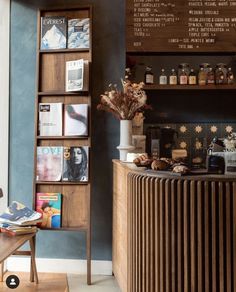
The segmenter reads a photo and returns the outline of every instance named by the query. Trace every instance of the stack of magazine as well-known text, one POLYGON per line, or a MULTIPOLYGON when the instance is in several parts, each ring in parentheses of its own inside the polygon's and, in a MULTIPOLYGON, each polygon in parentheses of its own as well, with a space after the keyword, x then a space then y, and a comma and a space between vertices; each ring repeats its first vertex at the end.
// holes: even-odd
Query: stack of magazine
POLYGON ((35 226, 36 224, 41 222, 42 220, 41 216, 42 217, 41 213, 32 210, 20 203, 16 201, 13 201, 11 205, 8 207, 4 213, 0 215, 0 224, 1 232, 4 232, 10 235, 19 235, 38 232, 37 231, 37 227, 35 226))

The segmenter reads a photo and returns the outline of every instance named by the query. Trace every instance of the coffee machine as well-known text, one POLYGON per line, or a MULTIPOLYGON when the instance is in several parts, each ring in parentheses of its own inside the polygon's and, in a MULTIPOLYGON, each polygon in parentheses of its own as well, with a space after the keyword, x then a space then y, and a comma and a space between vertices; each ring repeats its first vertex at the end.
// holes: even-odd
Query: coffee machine
POLYGON ((172 149, 174 149, 176 144, 176 140, 178 137, 178 132, 173 129, 169 127, 149 126, 146 131, 146 152, 147 152, 149 156, 156 157, 162 157, 171 158, 172 154, 172 149))

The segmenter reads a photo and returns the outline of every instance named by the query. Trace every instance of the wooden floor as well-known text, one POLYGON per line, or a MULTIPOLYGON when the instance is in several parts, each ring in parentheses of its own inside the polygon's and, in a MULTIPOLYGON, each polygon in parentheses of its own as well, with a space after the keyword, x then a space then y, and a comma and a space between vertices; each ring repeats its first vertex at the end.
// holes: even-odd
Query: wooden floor
POLYGON ((47 292, 68 292, 67 275, 65 274, 40 273, 39 274, 39 284, 31 283, 29 280, 29 273, 17 272, 14 273, 6 273, 4 276, 4 282, 0 283, 0 291, 3 292, 17 291, 18 292, 47 292), (20 281, 20 285, 15 289, 9 289, 6 285, 5 280, 9 274, 14 274, 19 277, 20 281))

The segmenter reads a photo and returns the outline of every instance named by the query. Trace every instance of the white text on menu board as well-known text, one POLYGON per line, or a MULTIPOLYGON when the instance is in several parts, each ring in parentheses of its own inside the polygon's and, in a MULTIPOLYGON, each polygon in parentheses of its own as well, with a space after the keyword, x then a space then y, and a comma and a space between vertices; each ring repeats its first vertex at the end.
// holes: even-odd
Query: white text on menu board
MULTIPOLYGON (((202 44, 207 45, 215 44, 217 36, 235 31, 236 25, 236 15, 231 8, 236 8, 236 0, 209 0, 205 1, 197 0, 185 0, 187 9, 182 10, 182 6, 177 5, 178 1, 150 0, 133 0, 133 33, 135 37, 148 38, 155 37, 156 32, 160 30, 162 33, 172 26, 180 26, 182 32, 184 29, 184 37, 179 37, 177 36, 168 38, 168 43, 174 45, 179 49, 189 49, 200 48, 202 44), (225 11, 227 11, 229 15, 225 16, 225 11)), ((134 47, 138 47, 142 45, 140 40, 133 43, 134 47)))

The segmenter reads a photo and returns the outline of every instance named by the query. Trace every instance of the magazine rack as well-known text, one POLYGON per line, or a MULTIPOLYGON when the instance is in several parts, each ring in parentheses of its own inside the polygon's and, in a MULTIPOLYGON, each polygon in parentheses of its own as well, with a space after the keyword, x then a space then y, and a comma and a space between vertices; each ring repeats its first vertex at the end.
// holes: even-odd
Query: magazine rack
MULTIPOLYGON (((84 231, 86 235, 87 255, 87 283, 91 285, 91 244, 90 201, 91 187, 90 180, 91 176, 90 165, 90 158, 89 156, 88 177, 88 181, 84 182, 44 181, 36 181, 37 154, 37 146, 62 146, 66 147, 79 146, 86 146, 91 147, 91 97, 89 91, 89 82, 90 70, 92 59, 92 9, 90 5, 85 7, 76 7, 63 9, 41 10, 38 13, 38 34, 37 57, 37 82, 35 108, 35 137, 34 162, 35 166, 33 187, 34 197, 34 208, 36 208, 36 193, 62 193, 61 228, 52 230, 69 230, 84 231), (54 136, 40 136, 38 124, 39 118, 39 103, 61 103, 65 104, 88 104, 88 136, 54 136), (80 48, 70 49, 66 48, 60 49, 41 50, 41 17, 45 16, 62 16, 68 19, 83 18, 89 18, 89 36, 90 44, 89 48, 80 48), (88 61, 88 65, 84 69, 84 82, 83 91, 73 92, 65 92, 66 61, 83 59, 88 61)), ((65 121, 62 121, 63 126, 65 121)))

